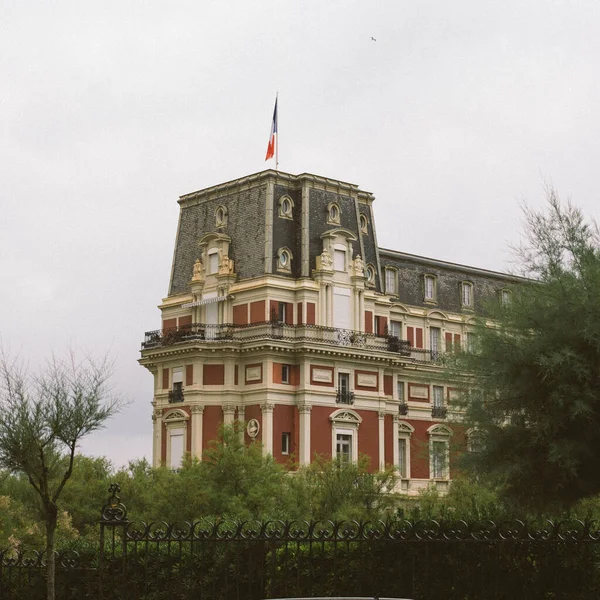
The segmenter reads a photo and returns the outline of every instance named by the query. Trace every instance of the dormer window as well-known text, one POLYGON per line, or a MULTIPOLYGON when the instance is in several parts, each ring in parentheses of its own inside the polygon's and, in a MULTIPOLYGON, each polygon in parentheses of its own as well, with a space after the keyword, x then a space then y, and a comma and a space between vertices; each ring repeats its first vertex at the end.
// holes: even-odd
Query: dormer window
POLYGON ((225 227, 227 224, 227 208, 221 205, 216 209, 215 214, 216 227, 225 227))
POLYGON ((294 205, 293 200, 289 196, 285 195, 285 196, 281 197, 279 201, 279 217, 282 218, 292 219, 293 215, 293 209, 294 205))
POLYGON ((375 284, 375 270, 373 266, 371 265, 367 265, 365 272, 367 283, 367 285, 372 286, 375 284))
POLYGON ((218 249, 211 249, 208 254, 208 274, 214 274, 218 273, 219 267, 219 254, 218 249))
POLYGON ((385 271, 385 292, 388 294, 393 295, 397 294, 397 273, 396 269, 386 268, 385 271))
POLYGON ((290 250, 286 248, 280 248, 277 253, 277 270, 285 272, 291 272, 291 266, 292 256, 290 250))
POLYGON ((361 232, 366 233, 368 233, 368 219, 365 215, 361 213, 360 216, 360 226, 361 232))
POLYGON ((467 308, 472 308, 474 304, 473 299, 473 284, 470 282, 461 282, 461 301, 462 307, 467 308))
POLYGON ((340 217, 341 213, 340 208, 338 204, 333 202, 328 205, 328 215, 327 224, 335 224, 340 225, 340 217))
POLYGON ((436 278, 432 275, 424 275, 424 301, 434 302, 437 300, 436 293, 437 292, 436 285, 436 278))
POLYGON ((346 252, 344 249, 334 248, 334 271, 346 271, 346 252))

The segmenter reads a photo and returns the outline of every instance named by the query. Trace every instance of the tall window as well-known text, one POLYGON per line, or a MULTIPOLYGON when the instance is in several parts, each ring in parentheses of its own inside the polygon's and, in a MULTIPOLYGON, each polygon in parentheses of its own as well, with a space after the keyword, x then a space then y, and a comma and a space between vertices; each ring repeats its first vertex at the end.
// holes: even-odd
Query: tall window
POLYGON ((500 301, 503 307, 508 307, 511 303, 512 299, 512 295, 510 290, 506 289, 502 289, 500 292, 500 301))
POLYGON ((346 251, 338 249, 334 249, 334 269, 337 271, 346 271, 346 251))
POLYGON ((184 429, 172 429, 169 433, 170 454, 169 459, 169 467, 172 469, 178 469, 181 465, 184 452, 184 429))
POLYGON ((214 274, 218 272, 219 264, 219 257, 218 252, 219 251, 215 250, 210 252, 208 256, 209 262, 209 271, 208 269, 209 274, 214 274))
POLYGON ((352 433, 336 433, 336 456, 344 463, 349 463, 353 461, 352 452, 352 433))
POLYGON ((338 373, 338 379, 337 402, 344 404, 352 404, 354 400, 352 392, 350 390, 350 375, 347 373, 338 373))
POLYGON ((281 452, 283 455, 287 455, 290 453, 291 433, 289 432, 283 432, 282 434, 281 447, 281 452))
POLYGON ((431 463, 431 477, 435 479, 442 479, 447 478, 447 459, 448 443, 445 441, 433 441, 431 445, 432 450, 431 463))
POLYGON ((435 277, 430 275, 426 275, 424 279, 424 299, 427 301, 436 301, 436 292, 435 277))
POLYGON ((463 307, 473 307, 473 285, 469 282, 463 282, 461 285, 461 298, 463 307))
POLYGON ((391 294, 397 294, 397 272, 393 269, 386 269, 385 272, 386 289, 386 293, 391 294))
POLYGON ((397 387, 398 401, 402 404, 405 400, 405 385, 404 381, 398 380, 397 383, 397 387))
POLYGON ((407 477, 407 438, 398 438, 398 468, 399 474, 402 479, 407 477))
POLYGON ((441 329, 437 327, 430 327, 430 344, 431 356, 433 360, 439 357, 440 350, 441 336, 441 329))
POLYGON ((390 321, 389 326, 389 335, 394 336, 400 339, 402 338, 402 326, 401 322, 395 321, 390 321))
POLYGON ((444 386, 439 386, 433 385, 433 406, 436 408, 444 408, 444 386))
POLYGON ((281 368, 282 370, 282 375, 281 380, 282 378, 282 383, 287 384, 291 383, 290 382, 290 373, 291 369, 290 365, 284 364, 283 364, 281 368))

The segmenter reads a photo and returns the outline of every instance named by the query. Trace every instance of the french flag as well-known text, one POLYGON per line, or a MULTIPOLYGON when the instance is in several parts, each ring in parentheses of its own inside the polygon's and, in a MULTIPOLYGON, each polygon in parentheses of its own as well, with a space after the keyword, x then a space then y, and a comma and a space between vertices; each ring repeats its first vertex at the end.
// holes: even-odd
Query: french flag
POLYGON ((275 153, 276 138, 277 132, 277 98, 276 98, 270 135, 268 146, 266 154, 265 161, 270 159, 274 157, 275 153))

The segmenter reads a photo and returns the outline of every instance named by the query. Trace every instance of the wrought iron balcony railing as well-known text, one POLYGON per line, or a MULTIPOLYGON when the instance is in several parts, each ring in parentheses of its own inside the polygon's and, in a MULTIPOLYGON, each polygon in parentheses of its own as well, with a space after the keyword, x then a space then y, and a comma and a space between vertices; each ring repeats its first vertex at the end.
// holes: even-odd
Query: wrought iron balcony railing
POLYGON ((432 355, 431 350, 412 348, 408 340, 401 340, 394 336, 384 336, 351 330, 313 325, 290 325, 282 323, 264 322, 246 325, 222 324, 195 324, 146 332, 142 346, 142 350, 171 346, 180 343, 207 343, 214 344, 250 342, 260 340, 274 339, 292 342, 313 343, 352 348, 396 353, 414 362, 433 363, 441 361, 441 353, 437 352, 432 355))
POLYGON ((338 389, 336 393, 336 403, 341 404, 353 405, 354 403, 355 396, 354 392, 347 390, 340 390, 338 389))
POLYGON ((182 389, 173 389, 168 392, 168 399, 169 403, 183 402, 184 400, 184 390, 182 389))
POLYGON ((432 409, 432 418, 436 418, 445 419, 447 416, 447 408, 443 406, 433 406, 432 409))
POLYGON ((399 414, 404 416, 408 415, 409 407, 408 409, 408 404, 403 402, 399 404, 399 414))

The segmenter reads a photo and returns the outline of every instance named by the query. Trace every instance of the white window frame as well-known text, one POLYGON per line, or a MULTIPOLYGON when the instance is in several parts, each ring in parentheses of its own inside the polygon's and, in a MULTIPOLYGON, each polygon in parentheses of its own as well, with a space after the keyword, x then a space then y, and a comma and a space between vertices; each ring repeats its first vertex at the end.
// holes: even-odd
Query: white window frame
POLYGON ((472 282, 461 282, 461 303, 462 307, 467 308, 473 308, 474 304, 474 291, 472 282))
POLYGON ((291 272, 291 266, 293 258, 291 251, 286 246, 277 250, 277 271, 287 273, 291 272))
POLYGON ((402 321, 399 321, 390 319, 389 324, 388 335, 398 337, 398 339, 402 339, 402 321))
POLYGON ((341 210, 339 204, 335 202, 330 202, 327 207, 327 223, 330 224, 339 225, 341 221, 341 210))
POLYGON ((499 294, 500 302, 501 306, 506 307, 510 306, 510 305, 512 301, 512 291, 508 289, 504 288, 500 290, 499 294))
POLYGON ((437 302, 437 278, 433 275, 428 274, 424 276, 424 301, 429 302, 437 302), (429 286, 432 288, 429 290, 429 286))
POLYGON ((396 454, 394 460, 399 476, 403 479, 410 479, 411 475, 411 438, 415 428, 406 421, 398 421, 398 431, 395 450, 396 454), (403 476, 400 470, 400 463, 399 440, 405 440, 405 473, 403 476))
POLYGON ((429 474, 431 480, 446 481, 450 480, 450 439, 453 434, 452 430, 448 427, 442 424, 438 424, 430 427, 427 431, 429 435, 429 474), (445 461, 442 469, 441 476, 434 476, 436 468, 434 448, 437 443, 445 443, 444 461, 445 461))
POLYGON ((480 452, 483 448, 484 443, 483 438, 483 432, 475 428, 471 428, 466 432, 467 438, 467 452, 480 452), (474 449, 475 443, 480 445, 479 449, 474 449))
POLYGON ((215 211, 215 221, 216 227, 225 227, 227 224, 228 216, 228 212, 227 207, 223 205, 219 205, 215 211))
POLYGON ((365 273, 367 285, 371 286, 375 284, 375 269, 372 264, 368 264, 365 270, 365 273))
POLYGON ((385 269, 385 293, 391 295, 396 295, 398 292, 398 279, 397 277, 398 273, 396 269, 387 267, 385 269))
POLYGON ((182 460, 186 452, 187 444, 187 421, 189 421, 189 416, 183 411, 179 409, 174 409, 167 412, 163 417, 163 421, 166 431, 166 452, 165 463, 169 469, 177 469, 182 465, 172 466, 171 447, 171 436, 180 435, 181 430, 183 433, 183 447, 182 460))
POLYGON ((430 327, 429 330, 430 346, 431 358, 434 359, 438 358, 441 351, 442 331, 440 327, 430 327))
POLYGON ((336 245, 333 250, 333 263, 334 271, 341 272, 347 272, 347 248, 336 245))
POLYGON ((278 215, 280 218, 293 219, 293 215, 294 203, 293 199, 288 195, 284 195, 279 199, 278 204, 279 209, 278 211, 278 215))
POLYGON ((445 406, 444 393, 444 386, 436 385, 432 385, 432 406, 435 408, 442 408, 445 406))
POLYGON ((284 455, 288 455, 290 454, 291 444, 291 433, 289 432, 282 432, 281 445, 281 454, 284 455))
POLYGON ((220 253, 218 248, 212 248, 207 252, 208 260, 208 275, 218 274, 219 270, 219 257, 220 253), (216 257, 216 269, 213 270, 215 258, 212 257, 216 257))
POLYGON ((406 396, 405 381, 398 378, 396 387, 397 399, 400 403, 405 403, 406 401, 406 396), (402 390, 401 392, 399 391, 402 390))
POLYGON ((352 450, 351 458, 353 463, 356 463, 358 458, 358 431, 363 419, 356 412, 348 408, 335 410, 329 417, 332 424, 331 457, 336 458, 337 435, 352 435, 352 450))
POLYGON ((288 364, 282 364, 281 369, 282 369, 281 374, 282 372, 281 379, 283 384, 289 384, 290 382, 291 366, 288 364))
POLYGON ((369 224, 368 218, 364 213, 360 213, 359 220, 359 224, 361 232, 366 233, 368 233, 368 222, 369 224))

